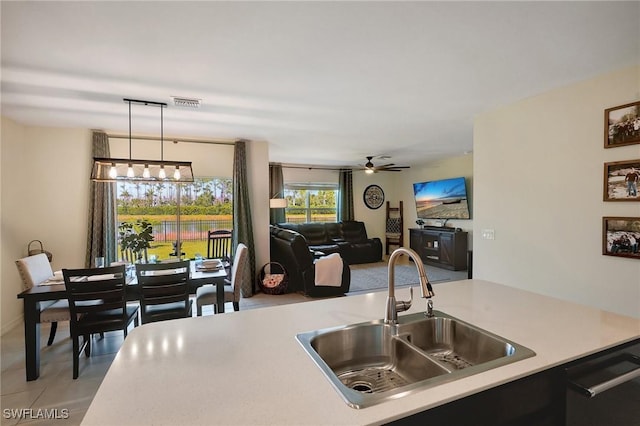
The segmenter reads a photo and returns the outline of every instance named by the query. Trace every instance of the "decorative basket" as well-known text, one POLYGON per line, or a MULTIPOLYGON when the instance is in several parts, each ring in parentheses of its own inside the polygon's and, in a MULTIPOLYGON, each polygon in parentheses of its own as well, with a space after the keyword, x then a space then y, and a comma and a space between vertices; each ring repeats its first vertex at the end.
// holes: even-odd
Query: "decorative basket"
POLYGON ((283 294, 287 291, 288 283, 288 275, 284 267, 279 263, 275 262, 271 262, 264 265, 261 269, 257 277, 258 285, 262 291, 266 294, 276 295, 283 294))
POLYGON ((44 250, 43 243, 39 240, 33 240, 28 243, 28 255, 31 256, 36 255, 42 253, 46 254, 49 261, 50 263, 52 260, 52 253, 46 250, 44 250), (39 243, 39 249, 38 247, 34 248, 30 247, 35 243, 39 243))

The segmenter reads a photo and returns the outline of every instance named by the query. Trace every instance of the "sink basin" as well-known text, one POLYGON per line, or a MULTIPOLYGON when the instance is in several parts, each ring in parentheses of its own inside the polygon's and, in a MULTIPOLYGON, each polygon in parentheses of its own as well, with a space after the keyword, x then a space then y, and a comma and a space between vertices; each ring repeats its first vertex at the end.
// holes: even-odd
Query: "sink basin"
POLYGON ((319 330, 298 334, 296 338, 350 407, 362 408, 443 383, 454 380, 534 356, 534 352, 525 347, 438 311, 434 311, 434 317, 428 318, 422 313, 400 316, 398 326, 387 325, 380 320, 319 330))

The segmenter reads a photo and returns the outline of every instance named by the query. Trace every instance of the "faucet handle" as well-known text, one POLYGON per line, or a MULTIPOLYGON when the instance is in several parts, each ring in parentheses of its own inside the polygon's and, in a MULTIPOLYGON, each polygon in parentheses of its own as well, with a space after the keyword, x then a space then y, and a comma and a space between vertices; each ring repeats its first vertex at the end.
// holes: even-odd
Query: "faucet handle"
POLYGON ((406 301, 396 301, 396 312, 402 312, 407 310, 411 307, 413 298, 413 287, 410 287, 410 300, 406 301))

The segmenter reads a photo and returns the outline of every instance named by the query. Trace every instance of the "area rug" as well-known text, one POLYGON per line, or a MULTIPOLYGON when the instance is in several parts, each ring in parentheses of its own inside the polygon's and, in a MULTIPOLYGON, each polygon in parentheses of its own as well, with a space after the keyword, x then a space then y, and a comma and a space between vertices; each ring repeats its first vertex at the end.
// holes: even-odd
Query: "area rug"
MULTIPOLYGON (((349 293, 382 289, 388 287, 388 271, 386 262, 379 262, 371 264, 350 265, 351 271, 351 283, 349 293)), ((417 268, 412 264, 410 265, 396 265, 394 272, 394 282, 396 287, 412 285, 419 286, 419 279, 417 268)), ((466 271, 450 271, 429 266, 425 266, 426 273, 429 280, 432 284, 442 282, 466 279, 466 271)))

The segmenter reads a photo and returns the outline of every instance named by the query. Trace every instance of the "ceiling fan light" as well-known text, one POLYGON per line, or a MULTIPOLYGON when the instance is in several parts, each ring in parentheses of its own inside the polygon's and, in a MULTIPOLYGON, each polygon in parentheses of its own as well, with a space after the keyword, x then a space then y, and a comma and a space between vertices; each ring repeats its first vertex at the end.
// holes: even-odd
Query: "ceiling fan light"
POLYGON ((371 168, 367 168, 365 171, 366 174, 373 174, 374 172, 375 171, 371 168))

